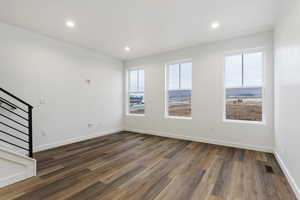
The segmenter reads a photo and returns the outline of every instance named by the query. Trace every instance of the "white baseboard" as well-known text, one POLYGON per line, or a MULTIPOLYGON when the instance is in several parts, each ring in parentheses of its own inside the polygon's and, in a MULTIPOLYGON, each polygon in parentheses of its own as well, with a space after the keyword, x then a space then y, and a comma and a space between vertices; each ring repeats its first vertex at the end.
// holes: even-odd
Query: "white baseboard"
POLYGON ((5 167, 0 170, 7 170, 6 172, 2 173, 1 172, 0 181, 0 188, 7 186, 31 177, 36 176, 36 160, 28 157, 21 154, 5 148, 0 147, 0 161, 1 163, 5 163, 5 167))
POLYGON ((98 137, 112 134, 117 133, 123 130, 122 128, 115 128, 117 129, 112 129, 107 131, 95 134, 92 134, 80 137, 72 138, 65 140, 48 144, 42 145, 39 146, 34 149, 34 152, 37 152, 46 150, 54 148, 65 145, 82 141, 98 137))
POLYGON ((3 188, 4 187, 18 182, 32 177, 35 176, 35 175, 27 173, 28 172, 24 172, 16 174, 0 179, 0 188, 3 188))
POLYGON ((276 150, 274 150, 274 154, 276 159, 285 175, 295 194, 298 200, 300 200, 300 190, 295 181, 291 175, 286 165, 280 155, 276 150))
POLYGON ((187 136, 186 136, 175 134, 164 132, 149 130, 134 129, 130 128, 126 128, 125 130, 128 131, 140 133, 142 134, 146 134, 160 136, 165 137, 178 139, 192 141, 200 142, 205 143, 214 144, 224 146, 232 147, 250 150, 258 151, 262 152, 273 153, 273 148, 271 147, 256 146, 243 144, 235 143, 230 142, 226 141, 211 139, 202 138, 196 137, 198 138, 187 136))

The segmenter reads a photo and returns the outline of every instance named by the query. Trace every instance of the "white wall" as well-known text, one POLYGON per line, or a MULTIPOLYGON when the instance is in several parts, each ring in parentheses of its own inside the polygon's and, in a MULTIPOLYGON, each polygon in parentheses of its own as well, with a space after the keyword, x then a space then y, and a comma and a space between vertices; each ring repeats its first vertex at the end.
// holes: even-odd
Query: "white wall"
POLYGON ((236 146, 267 151, 272 151, 274 144, 273 103, 273 32, 266 32, 258 34, 231 40, 217 42, 184 49, 159 55, 142 58, 126 62, 126 68, 141 66, 145 67, 145 93, 146 117, 139 117, 125 116, 124 124, 126 129, 134 131, 197 140, 236 146), (266 125, 260 125, 237 123, 226 123, 222 122, 223 110, 223 80, 224 54, 228 52, 258 47, 264 47, 266 55, 266 82, 265 105, 266 125), (186 120, 168 119, 164 118, 164 63, 187 58, 192 58, 193 62, 193 75, 192 120, 186 120))
POLYGON ((289 6, 283 14, 275 30, 275 36, 274 40, 275 44, 275 130, 276 148, 278 156, 282 159, 282 163, 286 169, 288 177, 297 193, 299 200, 300 198, 300 175, 299 171, 300 167, 299 153, 300 135, 299 129, 300 97, 300 0, 291 0, 289 6))
MULTIPOLYGON (((123 101, 123 67, 122 62, 102 55, 61 42, 12 26, 0 22, 0 86, 28 102, 34 106, 33 118, 34 132, 34 142, 35 150, 39 150, 76 141, 82 139, 120 130, 122 123, 123 101), (88 123, 92 123, 94 127, 88 128, 88 123), (87 84, 85 79, 90 79, 91 83, 87 84), (41 103, 41 98, 46 104, 41 103), (44 132, 45 136, 41 133, 44 132)), ((72 31, 68 30, 71 35, 72 31)))

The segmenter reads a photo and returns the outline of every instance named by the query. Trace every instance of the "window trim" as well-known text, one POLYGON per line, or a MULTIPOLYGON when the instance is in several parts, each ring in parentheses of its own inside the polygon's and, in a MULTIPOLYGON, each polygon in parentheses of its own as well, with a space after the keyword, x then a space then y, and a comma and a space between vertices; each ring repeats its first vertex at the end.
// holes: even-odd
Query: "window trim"
MULTIPOLYGON (((253 48, 236 51, 228 52, 229 53, 224 53, 223 60, 223 68, 222 72, 223 74, 222 76, 223 80, 222 81, 223 93, 222 108, 223 106, 222 121, 224 123, 231 123, 255 125, 266 125, 266 121, 265 110, 266 112, 265 105, 265 97, 266 77, 266 51, 264 47, 259 47, 257 48, 253 48), (261 87, 262 87, 262 121, 241 120, 235 120, 227 119, 226 116, 226 88, 227 88, 225 83, 226 79, 226 72, 225 74, 226 66, 226 56, 236 55, 237 54, 241 54, 243 55, 247 53, 254 53, 256 52, 260 52, 263 54, 262 59, 263 59, 262 74, 263 79, 261 87)), ((252 85, 244 88, 258 87, 256 86, 252 85)), ((234 87, 227 87, 230 88, 236 88, 234 87)))
MULTIPOLYGON (((129 110, 130 105, 129 96, 130 94, 135 93, 139 94, 140 93, 144 93, 144 101, 145 101, 145 68, 141 66, 142 67, 131 67, 126 69, 126 91, 125 95, 126 101, 126 113, 125 111, 126 116, 139 117, 144 117, 146 112, 146 107, 145 102, 144 103, 144 113, 142 114, 138 114, 130 113, 129 110), (135 70, 144 70, 144 90, 143 92, 139 91, 129 91, 130 83, 130 71, 134 71, 135 70)), ((139 80, 140 79, 136 80, 139 81, 139 80)))
MULTIPOLYGON (((164 97, 164 105, 165 109, 164 114, 165 119, 183 120, 192 120, 192 111, 190 117, 180 116, 170 116, 168 113, 168 91, 188 90, 191 90, 193 93, 193 76, 192 78, 192 87, 190 88, 182 88, 174 90, 174 89, 169 90, 169 71, 168 69, 169 65, 185 63, 190 62, 192 63, 192 69, 193 71, 193 67, 192 58, 186 58, 188 59, 184 59, 173 61, 172 61, 165 63, 164 69, 165 71, 165 80, 164 97)), ((192 106, 192 97, 191 99, 191 108, 192 106)), ((193 75, 193 73, 191 74, 193 75)))

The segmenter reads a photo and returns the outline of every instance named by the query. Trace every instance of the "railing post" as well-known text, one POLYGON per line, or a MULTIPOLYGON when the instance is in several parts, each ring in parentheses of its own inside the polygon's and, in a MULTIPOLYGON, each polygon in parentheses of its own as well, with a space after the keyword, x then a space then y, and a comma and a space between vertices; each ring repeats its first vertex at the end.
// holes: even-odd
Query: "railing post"
POLYGON ((32 136, 33 138, 32 131, 32 112, 33 108, 32 106, 28 106, 28 128, 29 144, 29 157, 33 158, 33 140, 32 136))

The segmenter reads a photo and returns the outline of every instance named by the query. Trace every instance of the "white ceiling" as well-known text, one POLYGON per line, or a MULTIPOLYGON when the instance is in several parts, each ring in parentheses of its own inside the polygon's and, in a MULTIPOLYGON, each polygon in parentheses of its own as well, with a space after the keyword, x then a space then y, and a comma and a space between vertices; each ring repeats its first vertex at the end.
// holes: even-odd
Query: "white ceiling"
POLYGON ((225 39, 248 34, 269 30, 273 28, 280 6, 280 0, 46 0, 0 0, 0 20, 4 22, 17 25, 33 31, 39 32, 57 39, 64 40, 79 46, 91 49, 125 60, 158 53, 194 45, 206 42, 225 39), (65 20, 71 19, 76 22, 76 28, 70 29, 65 26, 65 20), (210 25, 215 20, 219 21, 221 25, 218 30, 211 30, 210 25), (131 47, 131 52, 125 52, 123 48, 127 45, 131 47))

